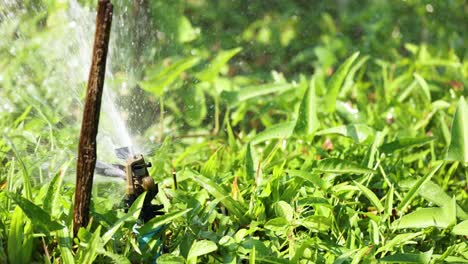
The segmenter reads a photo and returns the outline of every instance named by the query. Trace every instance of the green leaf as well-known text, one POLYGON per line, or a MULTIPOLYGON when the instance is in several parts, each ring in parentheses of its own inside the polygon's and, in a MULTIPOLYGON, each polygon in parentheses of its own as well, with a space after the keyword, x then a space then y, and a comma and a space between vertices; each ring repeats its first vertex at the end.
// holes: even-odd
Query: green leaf
POLYGON ((376 195, 369 189, 365 186, 359 183, 360 182, 353 181, 356 186, 358 187, 374 206, 375 207, 377 208, 378 212, 382 212, 384 209, 384 207, 376 195))
POLYGON ((294 209, 291 207, 292 206, 284 201, 278 201, 275 205, 274 207, 276 215, 276 216, 280 217, 284 217, 287 221, 291 222, 293 220, 294 216, 294 209))
MULTIPOLYGON (((451 202, 451 197, 437 184, 431 181, 427 181, 427 182, 423 184, 418 193, 421 196, 428 201, 433 203, 441 207, 451 202)), ((457 217, 458 217, 464 220, 468 220, 468 214, 457 204, 457 217)), ((414 180, 408 183, 410 189, 418 180, 414 180)))
POLYGON ((330 158, 321 160, 317 164, 317 168, 314 169, 314 172, 324 173, 347 174, 365 174, 369 173, 373 174, 377 172, 376 171, 352 162, 336 158, 330 158))
POLYGON ((288 226, 291 222, 286 219, 287 218, 281 217, 277 217, 269 220, 264 224, 266 229, 276 232, 281 232, 285 233, 287 230, 288 226))
POLYGON ((204 188, 212 195, 217 199, 220 200, 223 205, 233 214, 239 218, 243 224, 246 220, 244 215, 245 211, 241 204, 228 195, 229 193, 218 184, 217 184, 210 179, 203 176, 195 172, 194 171, 192 176, 195 182, 204 188))
POLYGON ((193 127, 199 126, 205 118, 207 114, 207 108, 206 104, 205 95, 203 91, 198 85, 194 87, 188 87, 183 89, 182 97, 184 104, 184 118, 187 123, 188 124, 193 127))
POLYGON ((410 242, 413 239, 423 234, 422 230, 421 232, 411 233, 400 234, 396 236, 392 239, 390 240, 376 251, 375 254, 376 255, 381 252, 384 252, 392 250, 395 247, 401 246, 405 244, 410 242))
POLYGON ((67 264, 71 264, 75 263, 75 262, 72 249, 72 235, 71 233, 66 226, 62 229, 57 231, 58 243, 58 247, 60 251, 60 256, 63 261, 63 263, 67 264))
POLYGON ((180 16, 179 18, 178 33, 178 40, 181 44, 182 43, 190 42, 196 39, 200 33, 200 30, 197 28, 193 28, 193 27, 189 19, 185 16, 180 16))
POLYGON ((147 73, 146 79, 138 83, 144 91, 145 90, 157 96, 161 96, 164 92, 164 89, 166 89, 179 77, 181 73, 189 69, 194 66, 198 63, 199 59, 198 57, 192 57, 188 58, 184 58, 177 61, 162 70, 158 71, 154 69, 147 73))
POLYGON ((417 82, 421 88, 426 98, 430 103, 431 101, 431 97, 429 85, 427 83, 424 79, 423 77, 416 73, 414 73, 414 77, 417 82))
POLYGON ((33 241, 31 225, 30 223, 25 223, 24 218, 22 210, 18 207, 16 207, 13 212, 11 216, 10 229, 9 229, 7 246, 8 258, 10 263, 30 263, 31 259, 33 241))
POLYGON ((107 250, 102 247, 99 246, 97 249, 97 253, 100 255, 102 255, 107 257, 114 261, 113 262, 113 263, 124 264, 131 264, 130 260, 126 257, 122 255, 117 254, 107 250))
POLYGON ((284 122, 286 123, 282 123, 271 126, 262 131, 252 138, 251 143, 253 144, 257 144, 268 140, 275 139, 286 139, 290 137, 293 132, 296 123, 294 122, 284 122))
POLYGON ((143 235, 152 232, 161 226, 170 223, 176 219, 184 215, 188 212, 192 210, 191 208, 183 210, 169 213, 159 216, 154 217, 138 230, 139 233, 143 235))
POLYGON ((176 256, 171 254, 164 254, 157 258, 157 263, 160 264, 183 264, 185 263, 185 259, 184 258, 180 256, 176 256))
POLYGON ((432 177, 440 168, 443 164, 442 162, 438 162, 429 173, 419 179, 412 187, 405 196, 397 208, 400 212, 404 211, 409 204, 414 198, 422 187, 423 184, 429 181, 432 177))
POLYGON ((234 106, 238 103, 244 102, 247 100, 269 94, 273 93, 282 92, 293 89, 297 85, 286 83, 282 83, 278 84, 274 83, 273 84, 255 85, 256 86, 245 87, 238 91, 226 91, 222 92, 221 96, 224 101, 230 106, 234 106))
POLYGON ((256 170, 252 154, 251 144, 249 143, 247 146, 245 158, 245 175, 247 178, 248 179, 253 179, 255 178, 256 170))
POLYGON ((446 160, 452 160, 459 161, 464 163, 468 163, 468 111, 464 97, 460 97, 455 115, 453 119, 451 130, 451 141, 448 150, 446 160))
POLYGON ((310 182, 324 191, 328 189, 328 187, 325 181, 319 177, 320 176, 312 172, 303 171, 299 170, 286 170, 287 173, 291 176, 295 177, 299 177, 306 180, 310 182))
POLYGON ((315 75, 311 80, 308 88, 306 91, 302 101, 299 108, 298 118, 295 125, 294 132, 299 135, 310 135, 318 129, 319 125, 319 121, 317 115, 318 104, 315 92, 315 75))
POLYGON ((82 263, 93 263, 97 255, 98 245, 99 247, 100 237, 101 225, 99 225, 94 232, 89 240, 86 245, 86 248, 83 249, 83 254, 79 262, 82 263))
POLYGON ((106 245, 113 236, 123 224, 125 221, 138 219, 142 207, 147 193, 145 192, 138 196, 138 197, 133 203, 126 214, 117 221, 112 227, 108 229, 104 235, 102 237, 102 245, 106 245))
POLYGON ((220 51, 218 54, 213 60, 209 62, 208 66, 203 71, 196 75, 197 78, 202 81, 211 82, 217 77, 221 70, 226 64, 230 59, 242 50, 241 48, 235 48, 230 50, 220 51))
POLYGON ((210 253, 217 250, 218 249, 217 244, 213 242, 208 240, 203 240, 199 241, 195 241, 190 249, 190 250, 187 257, 187 263, 196 263, 197 257, 210 253))
POLYGON ((454 226, 452 230, 452 234, 457 235, 468 236, 468 220, 466 220, 454 226))
POLYGON ((421 137, 417 138, 401 138, 391 142, 383 144, 380 148, 382 152, 387 153, 391 153, 397 150, 404 149, 408 149, 411 147, 423 145, 431 142, 435 140, 435 137, 421 137))
POLYGON ((249 254, 249 263, 254 264, 256 263, 256 254, 255 245, 251 250, 249 254))
POLYGON ((6 192, 7 196, 16 202, 19 207, 20 207, 29 219, 35 224, 36 223, 45 228, 49 231, 53 231, 58 230, 63 228, 63 226, 57 222, 52 220, 50 215, 41 208, 30 201, 14 193, 6 192))
POLYGON ((50 215, 54 215, 54 212, 58 210, 59 204, 58 206, 57 200, 59 197, 62 184, 63 178, 68 168, 69 164, 70 163, 67 163, 61 168, 59 173, 56 173, 56 174, 49 184, 49 186, 46 195, 44 199, 44 210, 50 214, 50 215))
POLYGON ((456 223, 456 203, 454 198, 450 203, 442 207, 438 208, 420 208, 413 212, 409 214, 405 215, 398 221, 394 222, 393 226, 397 229, 412 228, 422 228, 431 227, 446 228, 456 223))
POLYGON ((370 137, 373 137, 374 133, 374 130, 366 125, 362 124, 352 124, 354 125, 340 126, 331 128, 318 131, 315 135, 321 135, 336 134, 344 136, 351 138, 355 141, 355 143, 359 144, 365 141, 370 137))
POLYGON ((328 84, 328 88, 325 97, 325 112, 334 112, 335 110, 337 98, 340 89, 353 63, 359 55, 359 52, 357 52, 352 55, 342 64, 340 66, 331 78, 328 84))
POLYGON ((399 253, 391 255, 386 256, 380 259, 379 258, 379 262, 388 263, 417 263, 426 264, 430 262, 432 255, 432 250, 430 250, 430 251, 422 253, 416 254, 403 253, 399 253))

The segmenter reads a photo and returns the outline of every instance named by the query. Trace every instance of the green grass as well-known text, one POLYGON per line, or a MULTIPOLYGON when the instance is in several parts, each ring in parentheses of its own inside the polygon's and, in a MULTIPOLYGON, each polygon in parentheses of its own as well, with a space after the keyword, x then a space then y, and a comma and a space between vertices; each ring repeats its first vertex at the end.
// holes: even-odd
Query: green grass
MULTIPOLYGON (((95 179, 90 225, 73 238, 71 232, 76 154, 81 111, 79 101, 61 87, 67 75, 56 68, 63 63, 53 57, 48 43, 61 34, 61 12, 67 8, 52 1, 45 7, 46 13, 30 11, 9 23, 0 21, 0 30, 6 37, 0 43, 0 194, 0 263, 149 263, 157 258, 158 263, 432 263, 468 263, 468 203, 467 184, 468 114, 465 100, 468 74, 468 65, 461 49, 435 44, 385 43, 393 47, 383 54, 373 34, 369 35, 371 48, 361 47, 359 52, 334 31, 320 31, 323 42, 312 56, 313 74, 306 62, 285 62, 287 36, 267 43, 260 39, 261 28, 289 32, 271 20, 238 22, 246 38, 258 27, 255 46, 223 36, 220 41, 234 43, 215 51, 211 50, 208 21, 213 15, 215 4, 210 2, 206 15, 185 1, 186 12, 194 12, 193 22, 207 28, 192 36, 195 26, 183 19, 177 56, 163 44, 159 56, 168 60, 145 61, 140 73, 123 72, 114 64, 117 86, 124 80, 132 80, 131 94, 151 105, 134 131, 138 140, 163 137, 162 142, 147 143, 156 150, 144 157, 153 163, 150 173, 160 185, 156 203, 164 205, 165 215, 156 217, 143 225, 137 219, 144 197, 139 198, 126 214, 119 205, 124 193, 123 182, 95 179), (249 62, 248 53, 260 56, 262 44, 274 46, 272 66, 256 64, 237 73, 235 69, 249 62), (349 49, 344 54, 330 45, 337 41, 349 49), (283 63, 292 69, 269 72, 283 63), (19 48, 15 56, 10 53, 11 45, 19 48), (332 56, 331 63, 324 63, 325 54, 332 56), (165 114, 150 118, 162 110, 165 114)), ((357 17, 343 18, 336 25, 327 13, 321 13, 326 29, 345 30, 357 17)), ((371 14, 380 5, 365 2, 361 16, 371 14)), ((308 49, 295 34, 298 44, 289 49, 308 49)), ((424 3, 416 1, 410 6, 424 11, 424 3)), ((308 18, 298 17, 290 26, 307 22, 308 18)), ((433 37, 448 36, 447 32, 437 31, 433 37)), ((122 105, 128 104, 128 95, 122 95, 122 105)), ((75 90, 82 91, 85 84, 79 83, 75 90)))

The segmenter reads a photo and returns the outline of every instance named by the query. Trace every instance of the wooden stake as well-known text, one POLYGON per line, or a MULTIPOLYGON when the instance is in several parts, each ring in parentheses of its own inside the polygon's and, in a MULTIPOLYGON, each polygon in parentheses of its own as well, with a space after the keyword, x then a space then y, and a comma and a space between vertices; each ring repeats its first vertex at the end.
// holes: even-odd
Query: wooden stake
POLYGON ((86 227, 89 222, 89 211, 90 205, 94 171, 96 162, 96 137, 98 130, 102 94, 105 76, 106 62, 112 18, 112 13, 113 7, 110 0, 99 0, 97 9, 96 28, 94 38, 94 42, 91 67, 88 82, 82 122, 78 152, 76 179, 76 185, 74 205, 73 228, 75 237, 81 227, 86 227))

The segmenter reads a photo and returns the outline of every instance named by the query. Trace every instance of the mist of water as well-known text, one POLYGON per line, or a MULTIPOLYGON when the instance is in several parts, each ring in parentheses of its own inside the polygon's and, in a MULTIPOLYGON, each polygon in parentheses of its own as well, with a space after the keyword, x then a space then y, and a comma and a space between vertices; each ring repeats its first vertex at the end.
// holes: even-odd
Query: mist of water
MULTIPOLYGON (((10 53, 15 57, 17 52, 26 51, 31 54, 32 61, 37 64, 21 68, 22 72, 16 72, 15 85, 19 87, 25 87, 24 92, 32 94, 36 93, 48 99, 53 108, 61 110, 69 106, 70 110, 67 120, 76 120, 68 125, 78 129, 81 121, 84 97, 91 63, 93 40, 95 29, 96 10, 80 5, 77 0, 64 1, 59 4, 54 2, 41 2, 28 6, 20 0, 0 0, 0 26, 3 32, 14 35, 14 40, 0 41, 0 45, 10 47, 10 53), (43 13, 49 12, 40 29, 47 32, 29 32, 15 29, 26 19, 43 13), (46 75, 40 84, 34 83, 34 77, 27 71, 27 67, 42 67, 40 73, 46 75), (53 6, 60 5, 59 9, 53 6)), ((124 110, 120 104, 121 94, 128 93, 135 84, 134 78, 136 60, 131 56, 137 48, 136 43, 131 37, 137 35, 146 36, 148 29, 136 32, 130 32, 131 26, 137 23, 145 24, 145 18, 131 10, 133 5, 125 0, 114 0, 115 5, 113 18, 102 101, 98 138, 98 159, 107 162, 113 162, 117 160, 113 149, 124 147, 128 147, 136 153, 143 153, 143 148, 137 143, 137 137, 129 132, 127 120, 128 116, 135 117, 141 116, 142 111, 146 111, 145 106, 141 104, 141 99, 131 95, 132 100, 130 104, 125 104, 124 110)), ((0 105, 0 109, 8 110, 9 105, 0 105)), ((34 28, 38 25, 32 24, 34 28)))
MULTIPOLYGON (((114 90, 120 87, 112 87, 114 76, 111 69, 113 56, 117 51, 110 45, 108 54, 104 88, 103 92, 101 118, 104 121, 100 123, 98 139, 98 153, 102 153, 100 158, 105 160, 107 156, 112 155, 114 149, 121 147, 128 147, 132 150, 138 151, 139 148, 134 143, 120 111, 116 103, 116 97, 114 90)), ((73 30, 71 36, 71 41, 76 41, 76 53, 69 56, 74 56, 74 64, 70 67, 79 66, 82 71, 77 77, 87 81, 91 60, 93 37, 95 26, 95 13, 83 7, 75 0, 70 0, 69 4, 68 15, 70 18, 70 25, 73 30)), ((113 43, 113 35, 111 31, 111 44, 113 43)), ((114 30, 116 27, 114 20, 114 30)))

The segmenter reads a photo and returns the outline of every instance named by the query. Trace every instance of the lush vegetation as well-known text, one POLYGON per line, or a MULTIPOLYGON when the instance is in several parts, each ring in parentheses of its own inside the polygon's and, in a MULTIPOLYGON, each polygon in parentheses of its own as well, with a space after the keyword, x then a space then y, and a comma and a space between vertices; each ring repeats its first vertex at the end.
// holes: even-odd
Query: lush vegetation
MULTIPOLYGON (((96 176, 92 210, 92 223, 74 239, 71 232, 76 153, 86 78, 88 65, 81 65, 72 59, 91 55, 78 53, 83 35, 76 35, 71 22, 77 3, 57 0, 0 1, 0 263, 150 263, 218 262, 237 263, 468 263, 468 167, 468 109, 465 100, 468 74, 466 25, 467 3, 461 0, 429 1, 325 1, 313 4, 300 0, 255 1, 165 0, 115 1, 114 22, 110 69, 106 88, 114 91, 135 140, 152 150, 145 157, 153 163, 151 174, 160 185, 156 203, 164 205, 165 214, 143 224, 137 221, 142 196, 126 214, 118 203, 124 196, 124 183, 96 176)), ((81 16, 77 27, 93 32, 92 18, 81 16)), ((80 5, 93 9, 96 1, 81 1, 80 5)), ((108 130, 109 120, 102 120, 101 134, 108 130)))

